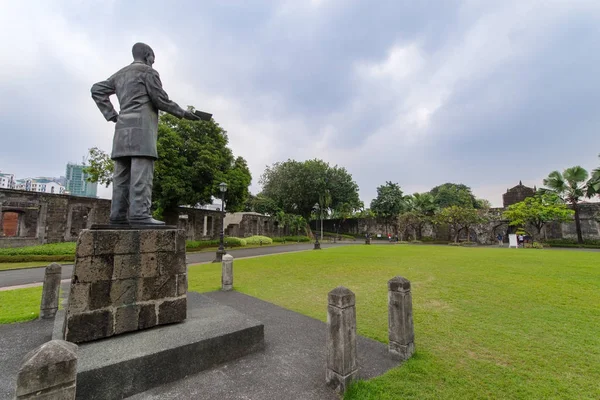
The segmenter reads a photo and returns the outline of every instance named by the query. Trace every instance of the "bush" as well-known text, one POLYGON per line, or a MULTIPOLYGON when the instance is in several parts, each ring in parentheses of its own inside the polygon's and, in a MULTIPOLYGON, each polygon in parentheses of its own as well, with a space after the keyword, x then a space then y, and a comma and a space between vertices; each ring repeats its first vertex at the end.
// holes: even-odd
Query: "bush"
POLYGON ((273 242, 279 243, 286 242, 308 242, 312 240, 309 237, 305 236, 287 236, 283 237, 276 237, 272 238, 273 242))
POLYGON ((477 243, 475 242, 450 242, 447 244, 451 246, 468 247, 477 246, 477 243))
POLYGON ((65 261, 73 263, 74 261, 74 255, 0 255, 0 263, 26 262, 35 261, 41 261, 56 262, 65 261))
POLYGON ((409 242, 412 244, 422 244, 423 242, 419 240, 413 240, 409 242))
POLYGON ((206 240, 194 241, 188 240, 190 241, 186 241, 186 250, 190 251, 199 250, 210 247, 217 247, 219 244, 219 240, 206 240))
MULTIPOLYGON (((198 251, 207 248, 211 248, 218 247, 221 241, 217 240, 208 240, 192 241, 190 240, 186 241, 186 251, 198 251)), ((224 243, 225 247, 242 247, 246 245, 246 240, 234 237, 224 237, 224 243)))
POLYGON ((33 246, 14 248, 4 248, 0 249, 0 256, 11 256, 40 255, 54 256, 57 255, 70 255, 72 260, 75 253, 76 243, 74 242, 65 242, 61 243, 56 243, 33 246))
POLYGON ((537 242, 532 242, 534 243, 529 243, 528 248, 539 249, 543 249, 544 247, 545 246, 541 243, 537 242))
POLYGON ((247 243, 245 239, 234 237, 226 237, 224 240, 226 248, 227 247, 241 247, 246 246, 247 243))
POLYGON ((584 239, 584 244, 578 244, 576 239, 546 239, 543 243, 553 247, 582 248, 600 248, 600 240, 596 239, 584 239))
POLYGON ((248 237, 244 239, 248 245, 258 245, 262 244, 263 245, 268 244, 272 244, 274 240, 270 238, 265 236, 256 235, 254 236, 248 237))

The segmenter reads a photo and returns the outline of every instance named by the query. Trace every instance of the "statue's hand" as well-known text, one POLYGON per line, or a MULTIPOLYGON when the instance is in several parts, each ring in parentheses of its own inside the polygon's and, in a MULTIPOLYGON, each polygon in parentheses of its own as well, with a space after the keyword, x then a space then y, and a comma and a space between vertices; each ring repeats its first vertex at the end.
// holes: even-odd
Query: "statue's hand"
POLYGON ((200 117, 193 113, 186 110, 183 116, 184 119, 192 121, 196 121, 200 120, 200 117))

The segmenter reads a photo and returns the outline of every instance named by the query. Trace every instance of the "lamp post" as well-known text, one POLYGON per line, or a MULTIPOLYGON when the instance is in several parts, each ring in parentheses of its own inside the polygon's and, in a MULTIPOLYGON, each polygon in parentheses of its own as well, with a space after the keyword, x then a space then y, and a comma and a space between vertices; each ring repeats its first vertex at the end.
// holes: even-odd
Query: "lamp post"
MULTIPOLYGON (((320 250, 321 248, 321 246, 319 240, 318 224, 318 220, 317 219, 316 229, 317 227, 316 239, 314 245, 314 250, 320 250)), ((315 208, 319 207, 318 208, 320 212, 320 207, 318 203, 316 203, 315 206, 315 208)), ((321 215, 322 217, 322 214, 321 215)), ((321 231, 322 233, 322 230, 321 231)))
POLYGON ((219 239, 219 247, 216 253, 216 258, 213 262, 222 262, 222 256, 227 253, 224 248, 224 233, 225 203, 225 193, 227 190, 227 183, 223 182, 219 184, 219 189, 221 193, 221 199, 222 203, 221 212, 221 227, 219 239))

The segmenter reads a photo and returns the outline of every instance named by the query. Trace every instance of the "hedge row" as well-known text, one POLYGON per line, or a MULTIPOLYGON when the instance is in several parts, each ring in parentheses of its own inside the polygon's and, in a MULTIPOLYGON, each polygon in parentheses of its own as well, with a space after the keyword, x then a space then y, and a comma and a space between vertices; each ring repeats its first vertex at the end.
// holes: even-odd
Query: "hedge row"
POLYGON ((277 243, 288 242, 308 242, 312 240, 309 237, 305 236, 287 236, 283 237, 276 237, 272 238, 273 242, 277 243))
POLYGON ((76 243, 74 242, 66 242, 62 243, 56 243, 32 246, 13 248, 0 248, 0 256, 9 256, 32 255, 70 255, 72 260, 75 253, 76 243))

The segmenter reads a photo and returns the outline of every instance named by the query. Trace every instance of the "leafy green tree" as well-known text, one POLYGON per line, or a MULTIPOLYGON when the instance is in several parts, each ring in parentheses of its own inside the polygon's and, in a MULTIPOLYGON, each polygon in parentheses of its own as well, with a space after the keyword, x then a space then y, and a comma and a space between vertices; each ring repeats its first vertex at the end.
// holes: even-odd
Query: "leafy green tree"
MULTIPOLYGON (((220 198, 219 183, 224 182, 228 184, 226 195, 226 210, 237 211, 243 208, 249 194, 248 189, 251 182, 251 175, 246 162, 242 157, 235 158, 228 146, 227 133, 215 122, 193 121, 181 120, 168 114, 161 114, 159 120, 157 145, 159 157, 155 164, 153 191, 153 207, 157 216, 172 217, 179 205, 211 204, 213 197, 220 198)), ((90 152, 90 174, 94 180, 106 184, 112 175, 113 164, 108 155, 94 147, 90 152)))
POLYGON ((469 238, 469 230, 476 224, 484 223, 487 219, 482 212, 471 207, 461 207, 455 205, 441 209, 436 216, 436 223, 446 224, 451 228, 454 233, 454 241, 458 242, 459 235, 462 230, 466 230, 467 238, 469 238))
POLYGON ((387 181, 385 185, 379 186, 377 189, 377 196, 371 203, 370 207, 377 217, 382 218, 385 222, 387 231, 388 225, 392 225, 399 215, 405 209, 406 205, 404 198, 403 192, 398 184, 387 181))
POLYGON ((354 209, 359 208, 361 204, 358 194, 358 185, 352 180, 352 176, 342 167, 336 166, 332 167, 324 161, 315 159, 302 162, 292 160, 276 163, 266 169, 261 178, 260 182, 263 188, 262 195, 272 200, 279 209, 287 213, 300 215, 306 220, 310 219, 316 204, 335 210, 345 203, 349 204, 354 209))
POLYGON ((509 225, 526 230, 531 235, 534 240, 541 235, 541 231, 547 222, 570 222, 575 212, 569 209, 555 194, 545 193, 541 193, 529 198, 508 207, 508 210, 503 213, 503 218, 510 220, 509 225), (531 225, 537 232, 532 232, 528 229, 531 225))
POLYGON ((114 168, 114 163, 108 154, 97 147, 89 148, 89 166, 84 167, 83 171, 88 174, 88 181, 93 182, 97 182, 106 186, 107 187, 112 183, 114 168))
POLYGON ((555 194, 564 202, 570 204, 574 212, 578 242, 579 244, 583 244, 583 240, 579 214, 579 202, 588 192, 587 184, 588 172, 580 166, 575 166, 570 168, 565 169, 562 174, 558 171, 553 171, 543 180, 543 184, 547 187, 542 189, 542 192, 547 192, 555 194))
POLYGON ((452 206, 479 208, 480 205, 475 197, 472 193, 471 188, 463 184, 447 183, 432 188, 430 192, 434 197, 437 207, 441 209, 452 206))

